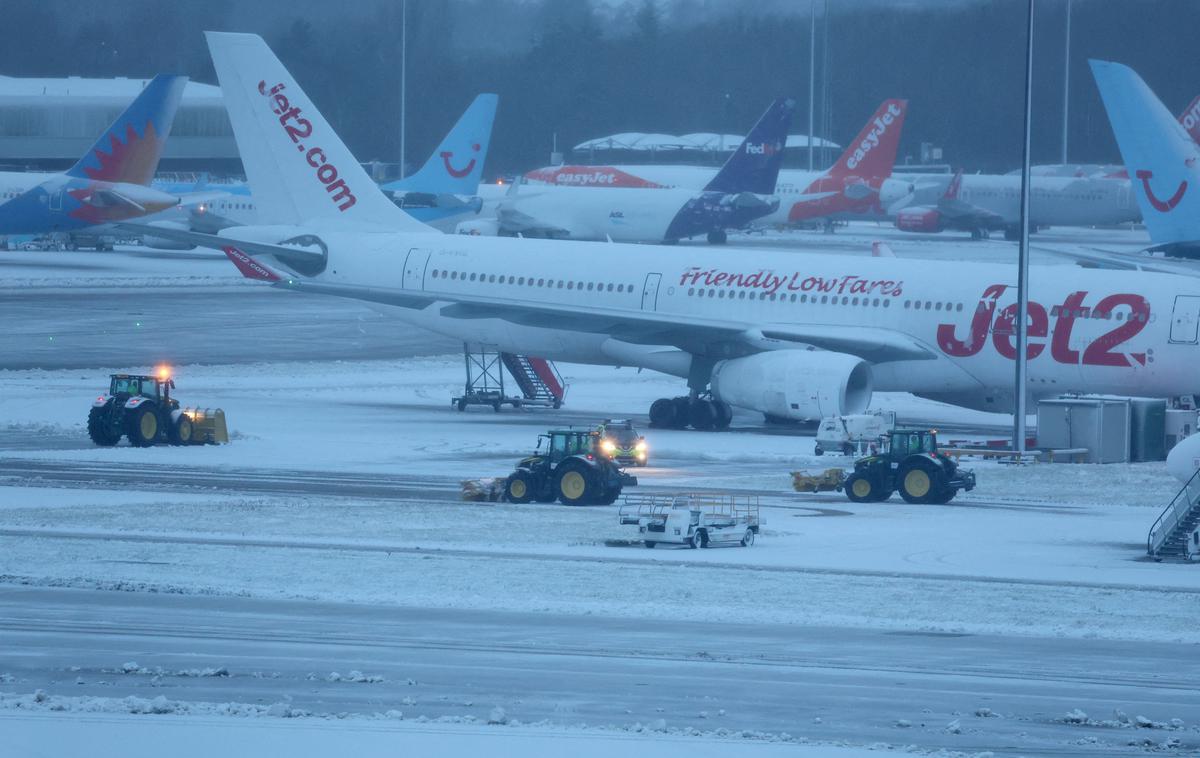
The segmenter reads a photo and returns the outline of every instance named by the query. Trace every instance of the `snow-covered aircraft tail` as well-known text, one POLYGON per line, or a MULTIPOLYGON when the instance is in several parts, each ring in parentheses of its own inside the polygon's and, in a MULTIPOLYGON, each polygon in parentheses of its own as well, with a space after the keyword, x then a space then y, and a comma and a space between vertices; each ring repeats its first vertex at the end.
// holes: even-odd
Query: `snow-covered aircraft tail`
POLYGON ((401 211, 374 183, 294 79, 262 39, 252 34, 205 32, 236 140, 262 224, 315 224, 398 231, 431 232, 430 228, 401 211))
POLYGON ((1177 118, 1173 116, 1136 72, 1122 64, 1093 60, 1090 64, 1142 213, 1143 219, 1155 247, 1178 252, 1200 248, 1200 148, 1177 118))
POLYGON ((436 194, 476 195, 482 175, 498 101, 497 94, 479 94, 418 172, 383 186, 386 191, 413 191, 436 194))

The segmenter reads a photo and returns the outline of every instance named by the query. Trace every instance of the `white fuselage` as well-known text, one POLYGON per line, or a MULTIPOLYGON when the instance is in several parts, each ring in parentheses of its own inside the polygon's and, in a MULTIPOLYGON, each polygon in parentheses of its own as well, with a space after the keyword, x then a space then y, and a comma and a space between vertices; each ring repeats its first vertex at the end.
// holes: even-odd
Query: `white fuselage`
MULTIPOLYGON (((522 186, 516 194, 505 197, 499 204, 499 215, 503 226, 506 214, 531 219, 530 230, 562 230, 550 235, 579 240, 662 243, 673 220, 686 203, 698 195, 698 191, 675 188, 658 189, 597 187, 593 188, 550 186, 522 186)), ((509 229, 514 232, 527 231, 518 225, 509 229)))
POLYGON ((36 172, 0 172, 0 203, 7 202, 46 181, 60 175, 52 173, 36 172))
MULTIPOLYGON (((858 326, 901 333, 928 350, 930 359, 874 363, 875 390, 908 391, 961 405, 1001 411, 1012 407, 1013 358, 1011 316, 1015 309, 1015 271, 1006 266, 747 250, 664 249, 616 245, 566 249, 552 241, 393 233, 324 232, 314 228, 330 249, 327 270, 310 281, 362 287, 377 293, 445 293, 447 301, 419 309, 398 308, 395 312, 410 323, 460 340, 490 344, 503 350, 580 363, 643 366, 685 377, 691 355, 676 350, 622 342, 615 332, 523 325, 499 318, 457 318, 442 306, 479 297, 521 304, 552 304, 603 323, 607 314, 659 314, 685 324, 692 320, 719 321, 749 331, 796 325, 834 330, 858 326)), ((1169 275, 1036 266, 1031 274, 1028 386, 1030 398, 1077 391, 1166 397, 1200 392, 1197 337, 1200 280, 1169 275)))
MULTIPOLYGON (((1129 180, 1102 177, 1088 178, 1049 176, 1033 176, 1031 180, 1030 223, 1037 226, 1107 226, 1135 221, 1142 218, 1135 199, 1131 196, 1129 180)), ((1008 224, 1019 224, 1021 176, 1017 175, 964 175, 957 199, 998 215, 1008 224)), ((921 175, 901 177, 909 181, 925 185, 924 196, 917 199, 917 204, 935 204, 952 178, 946 175, 921 175)), ((886 207, 891 198, 885 197, 881 199, 886 207)))

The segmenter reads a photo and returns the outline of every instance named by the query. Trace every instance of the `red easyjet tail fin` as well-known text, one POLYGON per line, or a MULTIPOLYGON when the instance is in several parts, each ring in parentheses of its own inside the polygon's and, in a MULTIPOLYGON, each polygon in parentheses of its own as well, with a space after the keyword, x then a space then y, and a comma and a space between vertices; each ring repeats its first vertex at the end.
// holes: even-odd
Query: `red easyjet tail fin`
POLYGON ((889 177, 895 164, 902 127, 907 110, 907 101, 902 99, 890 99, 884 101, 871 118, 829 171, 830 176, 889 177))
POLYGON ((960 168, 955 174, 948 186, 943 198, 943 199, 952 200, 957 199, 961 188, 963 172, 960 168))

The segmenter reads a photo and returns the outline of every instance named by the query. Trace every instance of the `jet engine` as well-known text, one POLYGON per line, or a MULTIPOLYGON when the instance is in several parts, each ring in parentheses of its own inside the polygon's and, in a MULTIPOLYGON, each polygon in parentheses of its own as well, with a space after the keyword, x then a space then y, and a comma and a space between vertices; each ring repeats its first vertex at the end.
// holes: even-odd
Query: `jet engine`
POLYGON ((941 213, 937 209, 929 208, 913 208, 897 211, 895 219, 895 226, 900 230, 912 232, 942 232, 945 228, 944 220, 941 213))
MULTIPOLYGON (((164 250, 189 250, 194 249, 195 245, 184 243, 150 235, 151 234, 142 234, 142 244, 147 247, 164 250)), ((149 223, 148 226, 183 231, 190 231, 189 225, 183 223, 170 221, 155 221, 149 223)))
POLYGON ((716 398, 732 405, 761 412, 773 416, 800 420, 863 413, 869 405, 874 390, 870 365, 858 357, 836 352, 794 349, 765 352, 717 363, 711 376, 711 388, 716 398))

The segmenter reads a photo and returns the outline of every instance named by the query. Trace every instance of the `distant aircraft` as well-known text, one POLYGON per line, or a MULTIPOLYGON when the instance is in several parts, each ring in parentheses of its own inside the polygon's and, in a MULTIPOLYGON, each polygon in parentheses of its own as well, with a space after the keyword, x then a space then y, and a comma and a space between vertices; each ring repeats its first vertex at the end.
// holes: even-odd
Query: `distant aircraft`
MULTIPOLYGON (((879 193, 892 174, 908 103, 901 99, 890 99, 883 102, 833 166, 826 171, 780 170, 774 192, 781 202, 776 210, 757 219, 754 225, 771 226, 856 217, 882 217, 884 212, 879 203, 879 193)), ((632 188, 677 187, 699 189, 712 179, 715 171, 706 167, 675 165, 628 165, 606 166, 567 165, 538 169, 525 174, 530 181, 559 186, 632 188)))
POLYGON ((788 128, 795 103, 787 98, 774 101, 720 170, 699 190, 676 188, 628 188, 560 186, 512 186, 508 194, 497 204, 496 219, 460 224, 459 232, 469 234, 505 234, 579 240, 609 240, 617 242, 672 243, 702 235, 712 244, 724 244, 729 229, 739 229, 777 209, 779 201, 774 194, 788 128))
MULTIPOLYGON (((499 96, 492 94, 479 94, 418 172, 406 178, 383 186, 385 193, 410 215, 443 232, 451 232, 460 221, 479 214, 484 202, 477 196, 499 96), (460 156, 470 156, 459 164, 460 156)), ((160 189, 182 195, 184 199, 178 207, 149 220, 149 225, 160 228, 215 233, 228 227, 257 224, 258 216, 250 188, 246 183, 190 184, 175 182, 154 185, 160 189)), ((190 249, 195 246, 148 233, 142 235, 143 244, 158 249, 190 249)))
POLYGON ((0 231, 2 235, 68 233, 156 213, 179 203, 177 196, 154 189, 150 186, 188 77, 161 75, 154 78, 80 160, 64 174, 4 172, 0 176, 0 231))
MULTIPOLYGON (((648 368, 687 380, 688 395, 656 400, 649 408, 652 424, 702 429, 729 426, 732 405, 781 418, 810 419, 863 411, 875 390, 902 391, 969 407, 1008 412, 1013 406, 1014 322, 1019 316, 1012 266, 762 250, 666 249, 654 246, 439 235, 397 209, 368 177, 310 99, 257 35, 209 32, 209 44, 249 179, 256 186, 263 226, 228 229, 216 236, 182 231, 171 235, 225 252, 244 275, 282 289, 363 300, 388 308, 404 322, 461 340, 555 360, 648 368)), ((1168 397, 1200 392, 1198 328, 1200 324, 1200 278, 1139 272, 1039 266, 1030 276, 1027 395, 1034 398, 1077 392, 1168 397)))
MULTIPOLYGON (((1016 240, 1020 232, 1020 199, 1021 177, 1017 175, 963 174, 950 177, 943 175, 920 175, 909 178, 907 186, 893 184, 886 189, 881 199, 898 228, 911 232, 970 231, 974 239, 986 238, 992 230, 1003 230, 1005 239, 1016 240)), ((1138 220, 1140 213, 1125 181, 1103 176, 1078 177, 1074 176, 1032 175, 1030 186, 1030 227, 1114 225, 1138 220)))
POLYGON ((1183 257, 1200 257, 1200 148, 1191 130, 1196 126, 1197 100, 1186 110, 1181 120, 1174 117, 1137 73, 1120 63, 1092 60, 1090 64, 1127 170, 1133 173, 1134 193, 1141 208, 1143 219, 1155 249, 1183 257))
POLYGON ((496 94, 479 94, 419 171, 409 176, 383 185, 382 189, 402 208, 415 218, 446 232, 454 231, 457 223, 480 212, 482 204, 478 191, 488 151, 498 100, 496 94))

